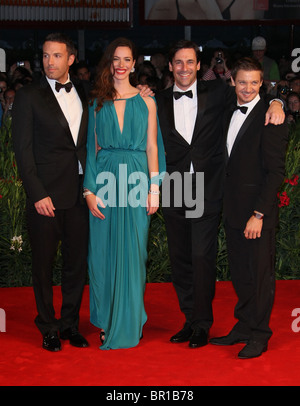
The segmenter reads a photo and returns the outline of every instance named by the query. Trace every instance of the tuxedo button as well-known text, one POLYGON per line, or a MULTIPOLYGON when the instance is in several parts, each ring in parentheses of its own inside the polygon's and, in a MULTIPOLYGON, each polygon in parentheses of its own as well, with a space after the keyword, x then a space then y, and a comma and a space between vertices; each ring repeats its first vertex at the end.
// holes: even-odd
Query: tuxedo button
POLYGON ((226 172, 226 177, 229 177, 230 175, 230 173, 228 172, 226 172))

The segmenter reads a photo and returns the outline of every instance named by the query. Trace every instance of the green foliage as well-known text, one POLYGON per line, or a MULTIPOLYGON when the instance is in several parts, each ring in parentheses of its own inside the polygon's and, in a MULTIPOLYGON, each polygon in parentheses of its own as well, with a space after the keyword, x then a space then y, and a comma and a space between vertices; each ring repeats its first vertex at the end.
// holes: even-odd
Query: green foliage
POLYGON ((18 173, 14 158, 14 154, 12 150, 11 133, 10 128, 12 122, 8 119, 1 128, 0 135, 0 226, 1 230, 0 239, 0 286, 19 286, 31 284, 31 275, 28 271, 31 259, 30 258, 29 245, 25 227, 25 196, 23 187, 18 175, 18 173))
POLYGON ((218 242, 218 247, 216 263, 216 279, 221 281, 230 280, 230 275, 227 257, 227 248, 226 243, 225 232, 222 222, 219 227, 218 239, 217 244, 218 242))
MULTIPOLYGON (((15 162, 11 137, 11 123, 9 119, 0 129, 0 287, 21 286, 31 286, 31 253, 26 226, 26 215, 25 210, 26 198, 15 162)), ((290 139, 287 153, 286 168, 286 179, 281 188, 278 201, 280 206, 279 213, 279 228, 277 236, 276 275, 278 279, 300 279, 300 187, 298 178, 300 170, 300 124, 290 128, 290 139)), ((147 282, 161 282, 170 281, 170 265, 164 220, 160 209, 152 218, 149 232, 147 274, 147 282)), ((218 239, 217 280, 230 280, 230 273, 228 267, 226 247, 226 240, 222 223, 219 229, 218 239)), ((60 285, 62 261, 60 249, 57 250, 57 257, 54 265, 53 284, 60 285)))
POLYGON ((149 233, 148 252, 147 275, 146 282, 164 282, 169 280, 171 272, 168 251, 167 239, 166 234, 164 220, 162 215, 161 208, 152 216, 149 233))
MULTIPOLYGON (((18 172, 12 147, 11 130, 11 120, 7 119, 0 129, 0 287, 31 286, 32 282, 31 271, 31 252, 26 225, 26 196, 18 172)), ((54 265, 54 284, 59 284, 61 263, 60 253, 58 250, 57 259, 54 265)))
POLYGON ((289 141, 286 162, 286 178, 281 188, 279 195, 279 228, 277 236, 276 275, 278 279, 300 279, 300 187, 299 183, 300 167, 300 123, 290 127, 289 141))

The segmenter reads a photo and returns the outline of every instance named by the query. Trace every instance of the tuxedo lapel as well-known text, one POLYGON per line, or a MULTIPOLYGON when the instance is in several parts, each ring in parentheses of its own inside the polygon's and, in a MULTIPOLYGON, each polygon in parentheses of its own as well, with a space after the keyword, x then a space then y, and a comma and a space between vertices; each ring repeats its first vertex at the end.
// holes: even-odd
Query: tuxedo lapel
POLYGON ((166 93, 165 100, 165 108, 166 118, 168 122, 169 128, 174 129, 175 127, 174 114, 173 99, 173 95, 172 88, 171 86, 168 90, 168 93, 166 93))
POLYGON ((81 140, 85 138, 86 136, 86 127, 88 119, 88 106, 87 97, 85 91, 85 90, 82 85, 74 83, 74 85, 79 96, 82 104, 82 109, 83 109, 82 113, 81 122, 78 135, 78 139, 77 144, 79 144, 81 140))
POLYGON ((171 133, 181 144, 188 145, 187 141, 183 138, 181 134, 176 130, 175 125, 174 114, 173 93, 173 87, 169 87, 167 94, 166 92, 165 103, 165 112, 166 118, 168 122, 168 125, 171 131, 171 133))
MULTIPOLYGON (((260 99, 248 116, 241 127, 237 135, 234 143, 232 148, 230 156, 235 152, 237 146, 247 131, 250 125, 253 121, 255 121, 256 116, 260 113, 263 102, 263 101, 264 100, 260 99)), ((229 120, 228 127, 230 122, 229 120)))
POLYGON ((227 146, 227 139, 230 122, 233 114, 233 111, 228 109, 225 115, 223 125, 224 131, 223 140, 225 147, 225 158, 227 164, 229 157, 227 146))
POLYGON ((191 144, 196 139, 200 132, 199 130, 201 125, 201 121, 206 107, 208 91, 206 85, 205 87, 201 81, 199 86, 198 84, 197 93, 197 113, 191 144))
POLYGON ((53 115, 61 126, 64 128, 65 132, 67 132, 73 141, 73 138, 67 121, 53 92, 49 84, 44 76, 41 80, 41 91, 43 92, 43 96, 46 101, 47 107, 51 116, 53 115))

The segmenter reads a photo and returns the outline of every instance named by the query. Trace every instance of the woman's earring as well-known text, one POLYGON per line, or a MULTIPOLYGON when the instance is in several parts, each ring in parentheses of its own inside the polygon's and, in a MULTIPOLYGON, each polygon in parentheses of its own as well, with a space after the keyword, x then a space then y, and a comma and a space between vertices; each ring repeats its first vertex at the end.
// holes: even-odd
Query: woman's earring
POLYGON ((132 73, 136 72, 135 71, 135 67, 132 67, 131 72, 132 73))

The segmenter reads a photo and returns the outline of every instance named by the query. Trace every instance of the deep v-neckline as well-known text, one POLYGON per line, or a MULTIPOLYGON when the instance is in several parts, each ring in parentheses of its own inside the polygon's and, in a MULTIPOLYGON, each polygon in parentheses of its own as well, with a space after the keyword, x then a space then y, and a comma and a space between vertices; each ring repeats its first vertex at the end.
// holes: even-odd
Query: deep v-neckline
POLYGON ((121 98, 113 100, 113 109, 115 114, 116 120, 120 134, 123 135, 124 130, 125 126, 125 115, 127 107, 127 101, 130 100, 131 100, 139 95, 139 93, 137 93, 137 94, 131 97, 125 98, 121 98), (123 118, 122 122, 123 122, 122 128, 121 129, 120 123, 119 116, 118 116, 115 104, 116 101, 125 101, 125 104, 123 114, 123 118))

